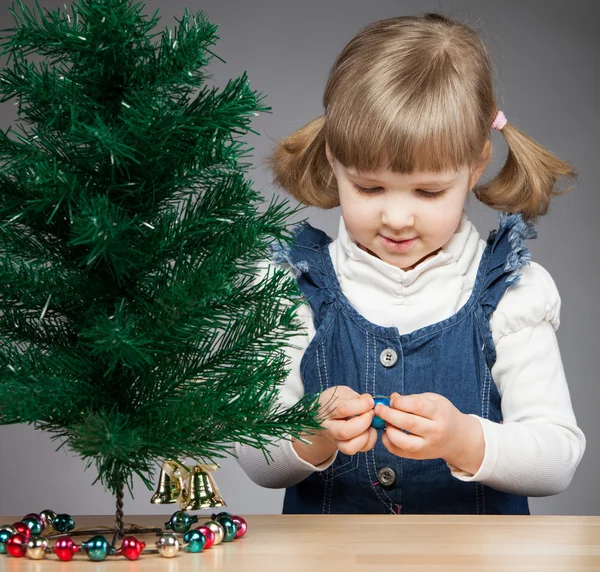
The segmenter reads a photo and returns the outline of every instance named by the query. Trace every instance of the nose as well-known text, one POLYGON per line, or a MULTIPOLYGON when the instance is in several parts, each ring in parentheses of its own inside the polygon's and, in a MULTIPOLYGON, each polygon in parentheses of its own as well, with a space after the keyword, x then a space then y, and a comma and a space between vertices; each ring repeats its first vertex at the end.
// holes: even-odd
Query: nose
POLYGON ((410 201, 392 201, 384 206, 381 215, 381 223, 391 230, 397 231, 414 226, 415 222, 415 216, 410 204, 410 201))

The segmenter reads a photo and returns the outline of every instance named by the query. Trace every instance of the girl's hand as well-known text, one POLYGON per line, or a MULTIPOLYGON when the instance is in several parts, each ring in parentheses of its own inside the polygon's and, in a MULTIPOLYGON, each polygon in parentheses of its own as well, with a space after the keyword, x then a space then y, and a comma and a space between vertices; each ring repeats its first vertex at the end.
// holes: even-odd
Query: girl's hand
POLYGON ((321 409, 325 417, 322 425, 327 431, 328 436, 340 451, 349 455, 370 450, 374 447, 377 436, 376 430, 370 426, 374 415, 374 400, 370 394, 359 394, 349 387, 345 386, 335 386, 323 392, 320 397, 321 409))
POLYGON ((450 464, 470 474, 475 474, 483 461, 485 446, 482 429, 478 420, 471 416, 461 413, 446 397, 433 393, 427 393, 402 396, 394 392, 391 397, 390 407, 378 404, 374 413, 386 421, 386 427, 381 440, 388 451, 398 456, 417 460, 441 458, 450 464))
POLYGON ((316 466, 324 462, 337 450, 349 455, 369 450, 374 447, 377 436, 376 430, 370 426, 374 415, 374 402, 372 396, 365 394, 359 394, 347 386, 334 386, 322 392, 319 398, 323 430, 317 433, 303 436, 310 444, 297 440, 293 440, 293 447, 301 458, 316 466))

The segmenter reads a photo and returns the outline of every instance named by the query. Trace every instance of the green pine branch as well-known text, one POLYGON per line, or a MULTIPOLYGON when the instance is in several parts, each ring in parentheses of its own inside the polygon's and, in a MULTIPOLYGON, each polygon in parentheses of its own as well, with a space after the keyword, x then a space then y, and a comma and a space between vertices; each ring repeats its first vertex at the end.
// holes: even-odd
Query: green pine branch
POLYGON ((143 4, 119 0, 77 0, 69 9, 50 11, 18 2, 13 8, 14 26, 0 35, 0 50, 9 62, 0 72, 0 102, 17 102, 18 121, 0 137, 0 423, 28 423, 51 434, 61 447, 68 447, 98 471, 98 480, 114 493, 136 473, 148 484, 158 460, 189 457, 209 462, 229 454, 236 442, 267 450, 268 442, 318 429, 316 399, 306 399, 287 409, 277 405, 278 390, 289 374, 285 348, 301 330, 295 313, 301 300, 295 281, 282 269, 260 274, 272 243, 290 243, 289 222, 299 211, 276 199, 265 205, 246 174, 250 150, 242 139, 250 133, 253 116, 268 110, 263 95, 252 90, 245 73, 220 89, 210 85, 206 66, 215 59, 216 28, 201 13, 184 15, 173 30, 157 33, 158 15, 144 16, 143 4), (27 58, 32 54, 42 58, 36 64, 27 58))

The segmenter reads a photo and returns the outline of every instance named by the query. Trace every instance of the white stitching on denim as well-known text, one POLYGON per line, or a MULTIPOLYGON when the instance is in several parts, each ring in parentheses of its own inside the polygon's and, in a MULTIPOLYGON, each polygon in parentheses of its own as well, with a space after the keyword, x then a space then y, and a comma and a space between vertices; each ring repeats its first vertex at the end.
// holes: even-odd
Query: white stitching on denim
MULTIPOLYGON (((340 476, 357 468, 358 463, 345 471, 339 473, 339 470, 349 465, 353 462, 353 458, 351 455, 350 458, 346 463, 340 464, 334 467, 333 465, 324 471, 319 473, 322 479, 326 482, 331 481, 340 476)), ((321 391, 323 391, 323 384, 321 374, 321 362, 323 365, 324 372, 326 379, 327 387, 329 387, 329 381, 328 381, 323 344, 319 344, 317 348, 317 367, 320 383, 321 391)))
POLYGON ((377 349, 375 336, 372 336, 373 342, 373 346, 372 369, 372 389, 371 393, 372 395, 376 394, 376 363, 377 349))
POLYGON ((330 481, 329 486, 329 493, 327 509, 327 514, 330 514, 331 512, 331 507, 333 492, 333 481, 330 481))
MULTIPOLYGON (((491 372, 486 362, 484 362, 486 370, 486 384, 487 388, 486 390, 487 394, 486 401, 486 407, 485 418, 489 420, 490 399, 492 380, 491 372)), ((485 489, 483 485, 481 487, 482 513, 486 515, 485 498, 485 489)))
POLYGON ((392 514, 396 514, 393 509, 394 503, 391 498, 387 494, 383 488, 377 489, 378 485, 374 485, 375 479, 377 476, 377 472, 375 463, 374 448, 368 452, 364 454, 368 455, 369 452, 372 462, 374 474, 372 476, 369 470, 369 463, 367 458, 366 461, 366 466, 370 484, 372 488, 376 495, 383 504, 389 509, 392 514), (378 490, 381 490, 390 502, 389 506, 385 501, 379 494, 378 490))
POLYGON ((483 486, 482 484, 477 482, 476 484, 477 504, 477 514, 485 514, 485 506, 483 486))
POLYGON ((482 501, 483 509, 482 507, 483 513, 484 514, 486 514, 485 497, 485 486, 483 485, 481 485, 481 493, 482 501))
MULTIPOLYGON (((331 498, 331 491, 332 485, 330 484, 332 480, 325 480, 324 485, 323 506, 322 513, 327 515, 326 508, 328 492, 328 487, 329 489, 329 495, 331 498)), ((328 506, 330 507, 330 502, 332 501, 329 501, 329 505, 328 506)), ((329 508, 328 508, 329 511, 331 509, 329 508)))
POLYGON ((327 387, 329 387, 329 383, 327 371, 326 362, 323 346, 324 345, 320 345, 323 356, 323 365, 325 377, 325 381, 327 385, 327 387))
POLYGON ((485 418, 488 419, 489 417, 490 398, 491 386, 491 373, 486 363, 485 390, 486 395, 485 402, 485 418))
POLYGON ((366 340, 365 344, 366 350, 365 373, 365 392, 369 391, 368 379, 369 365, 369 335, 367 331, 365 331, 366 340))
POLYGON ((349 455, 349 461, 339 466, 335 467, 338 471, 334 473, 334 468, 333 466, 326 470, 321 473, 324 480, 331 481, 347 473, 355 470, 358 466, 358 462, 357 455, 349 455), (342 472, 338 470, 352 464, 354 465, 342 472), (325 476, 323 476, 323 473, 328 473, 332 477, 325 480, 325 476))
POLYGON ((320 354, 319 350, 321 346, 320 344, 317 348, 316 354, 317 360, 317 371, 319 378, 320 392, 324 392, 323 381, 321 375, 321 374, 320 354))
MULTIPOLYGON (((371 394, 374 395, 377 393, 376 388, 376 381, 377 345, 375 336, 372 336, 373 344, 372 374, 372 383, 371 394)), ((377 475, 377 469, 375 463, 374 447, 373 449, 371 449, 374 474, 373 479, 369 473, 369 479, 371 483, 375 482, 377 475)), ((385 496, 390 501, 390 505, 389 509, 391 513, 395 514, 394 507, 396 505, 384 489, 382 488, 380 489, 385 496)), ((386 504, 384 500, 378 496, 383 503, 386 504)))
MULTIPOLYGON (((485 370, 484 381, 482 391, 482 403, 481 405, 483 417, 488 419, 489 415, 489 392, 491 384, 490 379, 491 377, 486 363, 485 365, 485 370)), ((479 483, 475 483, 476 502, 477 508, 477 514, 485 514, 485 504, 483 486, 479 483)))

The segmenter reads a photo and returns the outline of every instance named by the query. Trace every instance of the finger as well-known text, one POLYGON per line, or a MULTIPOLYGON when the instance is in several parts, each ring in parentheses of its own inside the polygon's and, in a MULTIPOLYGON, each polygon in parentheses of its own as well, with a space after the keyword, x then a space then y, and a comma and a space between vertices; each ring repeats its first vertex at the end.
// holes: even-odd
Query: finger
POLYGON ((375 428, 371 427, 367 430, 368 438, 367 442, 365 446, 358 451, 360 452, 366 452, 371 450, 375 446, 377 439, 377 432, 375 428))
POLYGON ((416 459, 418 455, 422 453, 425 445, 425 440, 421 437, 417 435, 408 435, 402 431, 394 427, 388 426, 384 433, 388 441, 395 447, 406 454, 402 456, 409 456, 416 459))
POLYGON ((373 398, 368 395, 364 395, 351 399, 341 400, 336 403, 334 408, 329 415, 329 419, 346 419, 363 414, 372 410, 374 405, 373 398))
POLYGON ((433 419, 437 408, 436 403, 431 399, 423 394, 419 394, 415 395, 398 395, 391 400, 390 407, 394 409, 410 413, 429 419, 433 419))
POLYGON ((412 434, 415 434, 424 437, 431 428, 433 422, 429 419, 420 416, 390 408, 384 405, 378 405, 375 409, 375 414, 394 427, 408 431, 412 434))
POLYGON ((323 425, 328 431, 331 436, 337 441, 347 441, 354 438, 364 432, 370 427, 374 414, 373 409, 360 415, 346 419, 332 419, 325 421, 323 425))
POLYGON ((418 460, 422 460, 428 458, 422 451, 412 451, 404 448, 398 447, 392 443, 387 435, 387 431, 382 434, 382 443, 387 450, 391 453, 399 457, 410 459, 418 460))
POLYGON ((411 458, 409 455, 391 443, 385 432, 382 435, 382 443, 386 449, 390 453, 399 457, 407 458, 411 458))
POLYGON ((359 394, 349 387, 345 386, 333 386, 322 392, 319 397, 320 405, 320 410, 323 416, 329 417, 339 402, 344 400, 354 398, 359 396, 359 394))
POLYGON ((361 451, 365 450, 368 445, 370 438, 371 438, 369 430, 368 430, 353 438, 346 441, 341 441, 337 443, 338 449, 342 452, 346 454, 353 455, 361 451))

